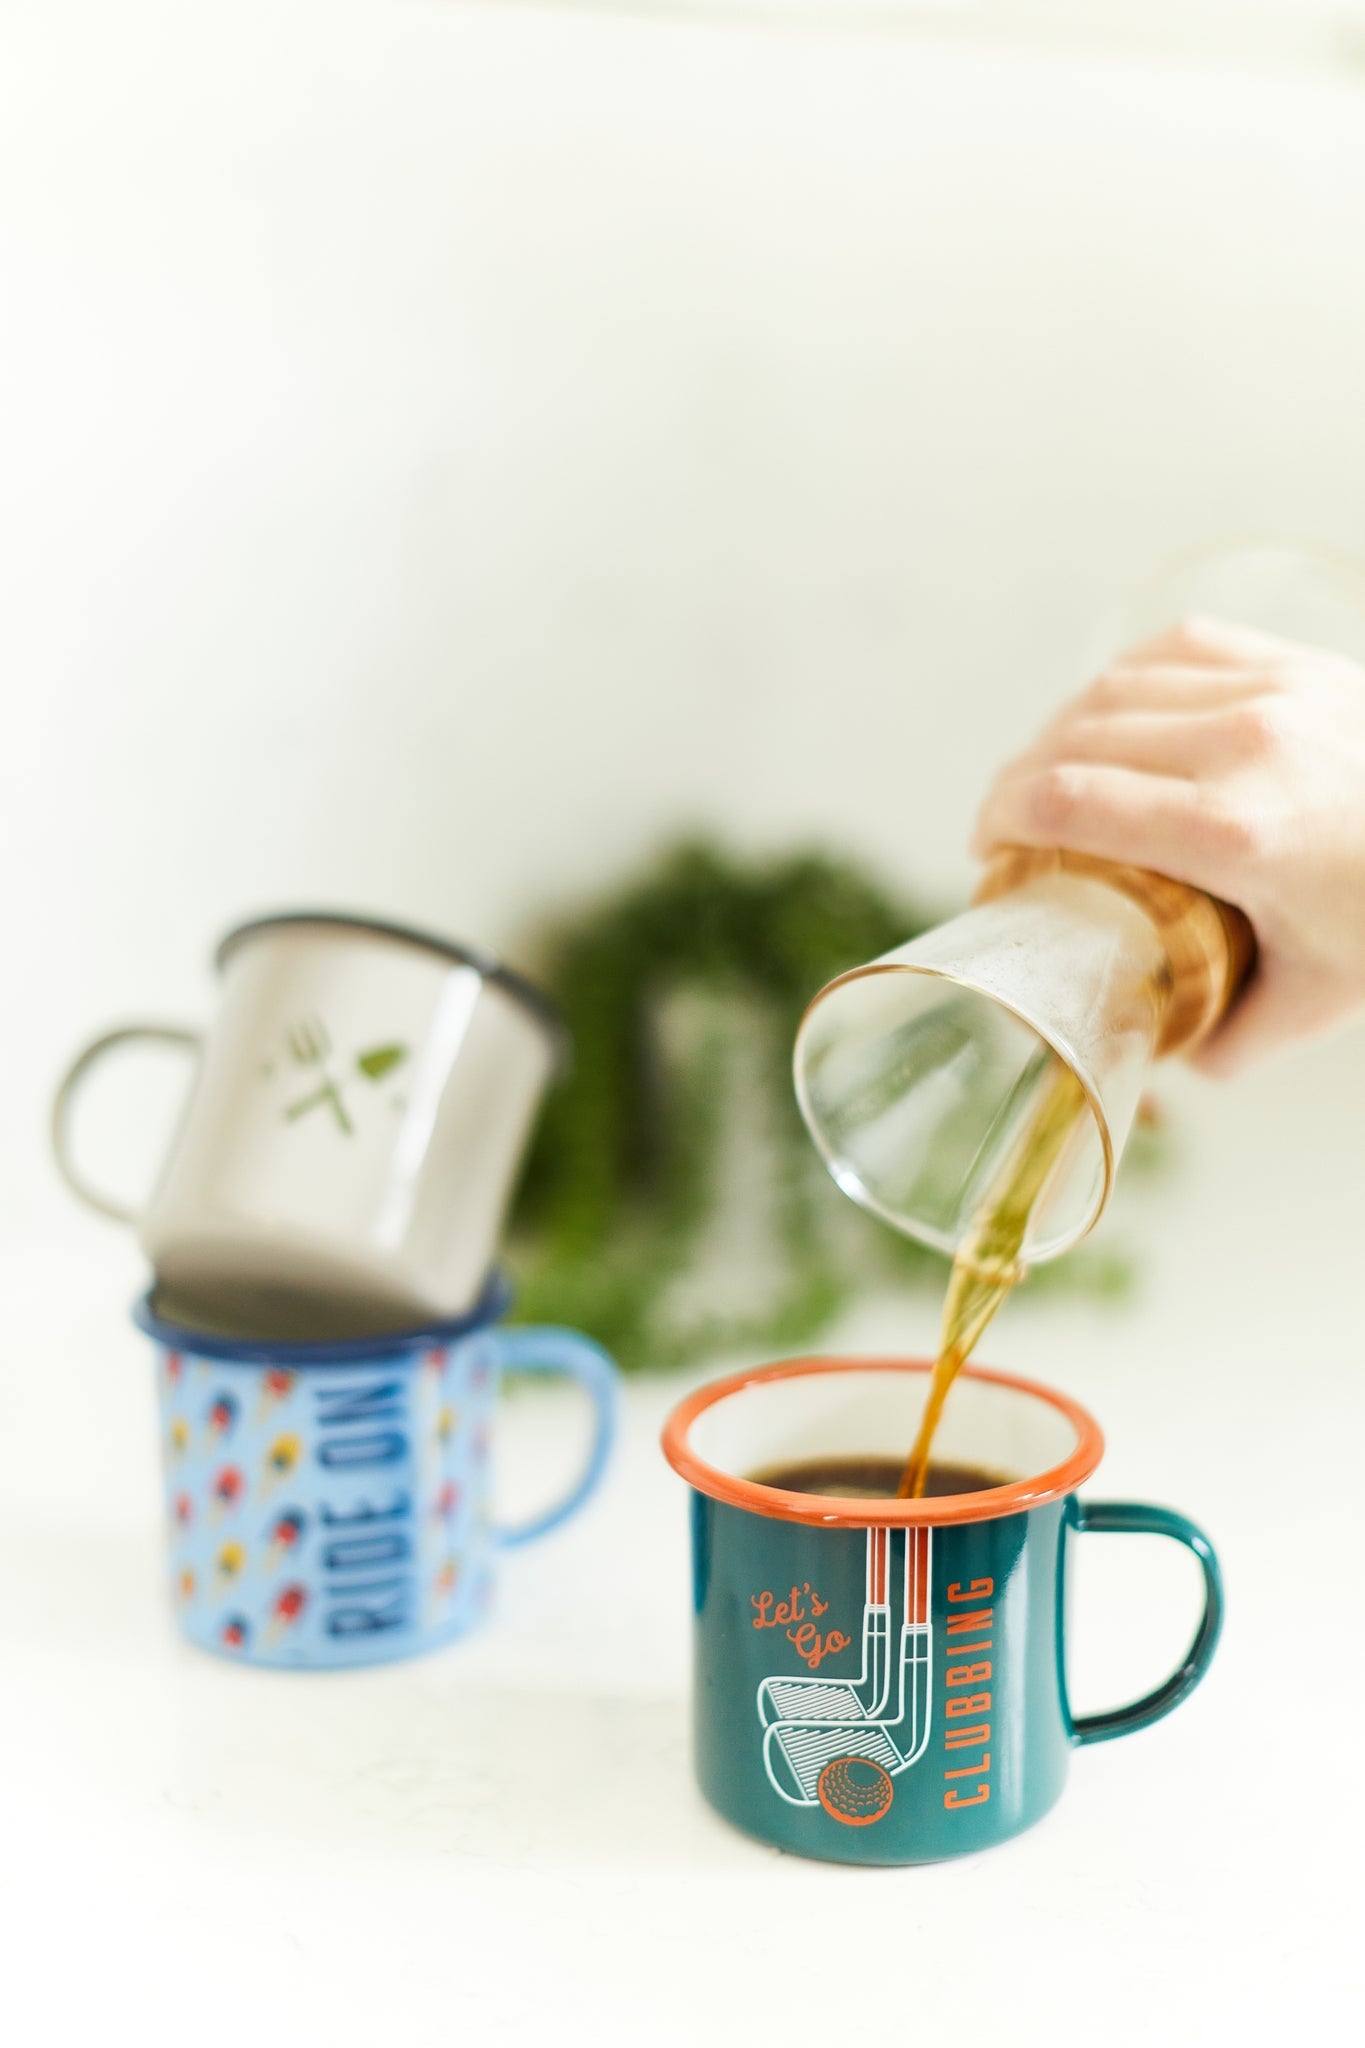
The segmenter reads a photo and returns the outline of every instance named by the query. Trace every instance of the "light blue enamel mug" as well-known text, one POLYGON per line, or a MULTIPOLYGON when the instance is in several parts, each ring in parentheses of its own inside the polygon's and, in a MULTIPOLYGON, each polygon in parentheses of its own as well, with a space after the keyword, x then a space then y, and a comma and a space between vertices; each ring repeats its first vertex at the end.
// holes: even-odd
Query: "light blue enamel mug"
POLYGON ((391 1334, 318 1344, 261 1342, 197 1332, 164 1317, 149 1294, 134 1307, 135 1322, 153 1339, 168 1517, 171 1596, 177 1627, 193 1645, 238 1661, 287 1668, 329 1669, 373 1664, 437 1648, 474 1626, 488 1609, 498 1552, 546 1536, 584 1505, 603 1477, 615 1428, 618 1374, 604 1351, 576 1331, 538 1327, 499 1329, 510 1293, 496 1278, 468 1316, 391 1334), (586 1464, 562 1498, 512 1528, 495 1521, 490 1498, 499 1383, 507 1372, 575 1380, 592 1400, 595 1422, 586 1464))

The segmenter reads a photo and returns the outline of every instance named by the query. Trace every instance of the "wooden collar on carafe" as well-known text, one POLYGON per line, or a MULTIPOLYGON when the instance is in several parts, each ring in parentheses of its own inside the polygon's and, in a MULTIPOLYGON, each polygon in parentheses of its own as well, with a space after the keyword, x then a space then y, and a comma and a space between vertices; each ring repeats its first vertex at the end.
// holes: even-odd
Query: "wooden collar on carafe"
POLYGON ((1148 870, 1119 864, 1067 850, 1009 846, 996 849, 972 898, 980 903, 1004 896, 1034 877, 1063 873, 1102 882, 1135 903, 1157 929, 1168 959, 1169 981, 1156 1053, 1159 1058, 1195 1044, 1210 1032, 1229 1009, 1252 969, 1256 948, 1254 932, 1243 912, 1190 886, 1148 870))

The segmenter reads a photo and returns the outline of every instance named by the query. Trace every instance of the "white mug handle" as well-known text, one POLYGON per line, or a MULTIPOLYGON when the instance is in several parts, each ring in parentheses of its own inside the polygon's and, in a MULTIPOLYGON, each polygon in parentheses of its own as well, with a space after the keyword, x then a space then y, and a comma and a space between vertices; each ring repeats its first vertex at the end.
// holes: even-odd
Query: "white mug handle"
POLYGON ((121 1044, 143 1040, 176 1045, 198 1051, 202 1034, 182 1027, 138 1024, 113 1029, 88 1044, 71 1064, 59 1085, 52 1108, 51 1139, 57 1165, 68 1186, 89 1207, 120 1222, 137 1222, 139 1212, 103 1195, 83 1178, 74 1162, 70 1137, 71 1111, 74 1098, 86 1076, 105 1054, 121 1044))

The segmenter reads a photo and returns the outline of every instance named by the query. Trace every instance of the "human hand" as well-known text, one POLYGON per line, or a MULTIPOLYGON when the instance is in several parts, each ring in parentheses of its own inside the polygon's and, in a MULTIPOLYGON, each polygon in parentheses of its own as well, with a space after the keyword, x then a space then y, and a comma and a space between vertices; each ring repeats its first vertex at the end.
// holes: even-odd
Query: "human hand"
POLYGON ((1003 769, 981 806, 972 851, 981 858, 1003 843, 1055 846, 1158 871, 1242 908, 1256 931, 1260 951, 1252 981, 1225 1021, 1193 1054, 1193 1063, 1212 1073, 1231 1073, 1338 1022, 1365 1003, 1365 670, 1345 657, 1218 621, 1195 618, 1125 652, 1051 722, 1031 749, 1003 769))

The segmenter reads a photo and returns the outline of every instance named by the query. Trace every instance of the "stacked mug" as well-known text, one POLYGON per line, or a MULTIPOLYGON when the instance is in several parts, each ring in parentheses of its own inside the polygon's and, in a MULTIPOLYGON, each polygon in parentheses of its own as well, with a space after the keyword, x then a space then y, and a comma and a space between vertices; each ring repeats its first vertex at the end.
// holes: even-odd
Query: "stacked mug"
POLYGON ((550 1003, 522 977, 467 948, 400 926, 324 912, 295 912, 241 924, 219 945, 220 1003, 208 1032, 139 1024, 108 1032, 80 1053, 60 1085, 52 1117, 55 1154, 67 1182, 94 1209, 136 1224, 155 1278, 133 1313, 155 1348, 175 1620, 190 1642, 237 1660, 302 1669, 365 1665, 435 1647, 472 1627, 487 1607, 498 1550, 542 1536, 578 1509, 600 1481, 613 1435, 616 1373, 603 1351, 573 1330, 499 1327, 510 1295, 494 1264, 508 1202, 543 1093, 564 1064, 568 1041, 550 1003), (119 1047, 152 1040, 190 1054, 195 1072, 178 1128, 147 1207, 136 1217, 89 1185, 74 1161, 72 1107, 90 1072, 119 1047), (506 1371, 574 1379, 588 1392, 596 1416, 588 1461, 566 1496, 515 1527, 492 1517, 490 1453, 500 1377, 506 1371))

